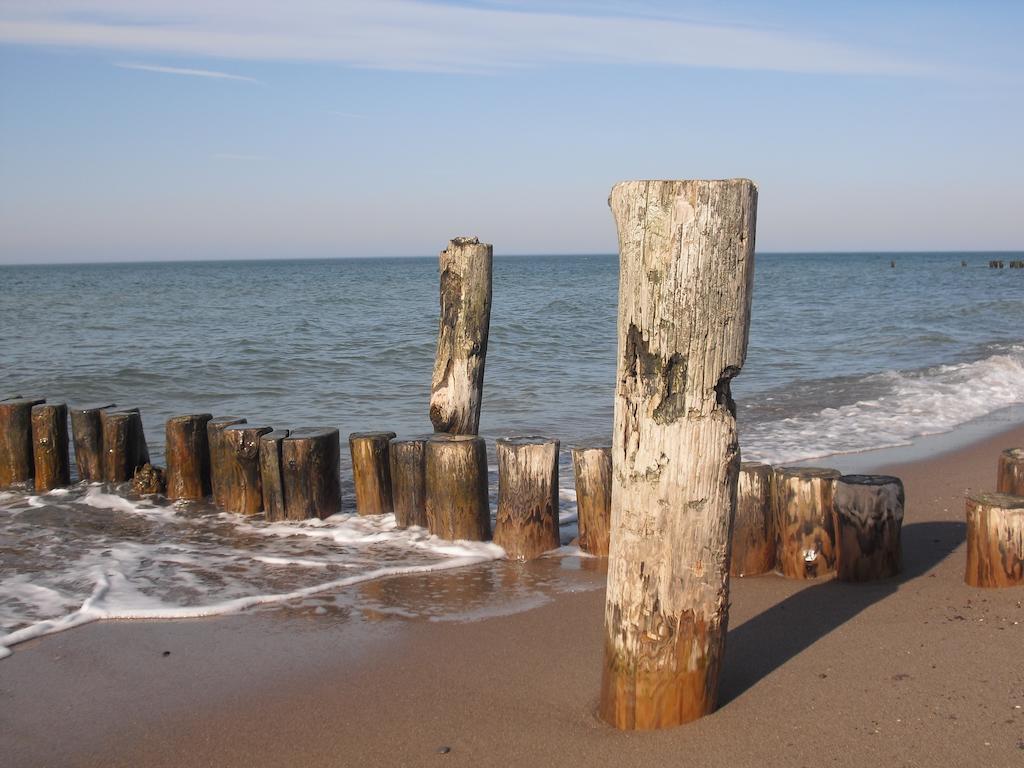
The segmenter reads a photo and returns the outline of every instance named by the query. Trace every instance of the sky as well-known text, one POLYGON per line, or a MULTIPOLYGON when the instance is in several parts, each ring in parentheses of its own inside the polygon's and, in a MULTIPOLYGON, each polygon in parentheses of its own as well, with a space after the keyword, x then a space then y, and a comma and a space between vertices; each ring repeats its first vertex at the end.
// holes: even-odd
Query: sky
POLYGON ((606 196, 614 183, 624 179, 749 177, 759 186, 758 251, 1024 250, 1019 199, 1024 159, 1024 58, 1020 53, 1024 2, 932 0, 797 0, 478 2, 397 0, 0 0, 0 263, 431 255, 456 235, 477 235, 501 254, 614 253, 617 239, 606 196))

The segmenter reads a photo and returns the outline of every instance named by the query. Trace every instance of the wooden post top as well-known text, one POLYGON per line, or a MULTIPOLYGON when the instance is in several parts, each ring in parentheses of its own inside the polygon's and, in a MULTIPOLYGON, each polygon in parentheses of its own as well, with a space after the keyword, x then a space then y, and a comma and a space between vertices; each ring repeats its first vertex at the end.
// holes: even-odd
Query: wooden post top
POLYGON ((167 424, 187 423, 196 420, 201 420, 209 421, 213 419, 212 414, 208 413, 197 413, 191 414, 173 416, 167 419, 167 424))
POLYGON ((242 423, 225 426, 223 432, 243 432, 253 430, 258 430, 262 431, 261 434, 265 434, 273 431, 273 427, 269 425, 242 423))
POLYGON ((353 432, 349 434, 349 440, 352 441, 362 439, 384 439, 389 440, 396 437, 396 433, 392 431, 366 431, 364 432, 353 432))
POLYGON ((514 447, 521 446, 559 444, 559 440, 555 438, 551 438, 540 436, 513 436, 498 438, 496 444, 514 447))
POLYGON ((842 475, 839 479, 840 482, 851 485, 880 486, 892 484, 902 485, 901 479, 895 476, 868 474, 851 474, 849 475, 842 475))
POLYGON ((340 430, 337 428, 315 427, 305 427, 291 430, 286 440, 291 440, 314 439, 336 435, 340 435, 340 430))
POLYGON ((777 467, 775 471, 778 476, 805 479, 838 479, 843 475, 837 470, 833 469, 816 467, 790 466, 786 467, 777 467))
POLYGON ((760 462, 747 461, 745 462, 741 462, 741 471, 756 473, 770 473, 774 468, 769 464, 760 462))
POLYGON ((69 404, 68 409, 69 413, 87 413, 96 411, 113 409, 117 407, 115 403, 109 402, 103 403, 79 404, 69 404))
POLYGON ((437 433, 421 433, 423 434, 411 435, 395 435, 390 440, 390 444, 409 443, 424 443, 433 437, 437 433))
POLYGON ((1016 461, 1024 461, 1024 448, 1009 448, 1002 451, 1002 455, 1016 461))
POLYGON ((23 407, 27 406, 32 407, 42 404, 46 402, 45 398, 26 397, 28 398, 12 398, 0 401, 0 405, 7 407, 23 407))
POLYGON ((215 428, 221 427, 227 425, 232 425, 246 422, 246 417, 226 416, 221 416, 219 417, 214 417, 209 421, 208 426, 215 428))
POLYGON ((470 442, 477 441, 484 442, 483 438, 477 435, 452 434, 446 433, 435 433, 428 438, 427 442, 434 443, 459 442, 470 442))
POLYGON ((1024 511, 1024 496, 1017 496, 1003 493, 979 491, 967 495, 968 501, 984 506, 999 508, 1006 510, 1019 511, 1024 511))

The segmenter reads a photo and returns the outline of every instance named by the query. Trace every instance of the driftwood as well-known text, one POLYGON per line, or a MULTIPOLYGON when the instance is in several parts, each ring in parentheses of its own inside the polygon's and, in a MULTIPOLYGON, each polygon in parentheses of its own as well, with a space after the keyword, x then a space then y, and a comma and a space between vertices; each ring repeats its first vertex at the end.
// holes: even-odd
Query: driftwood
POLYGON ((1024 448, 1012 448, 1003 451, 999 458, 998 466, 996 492, 1020 496, 1024 496, 1024 448))
POLYGON ((404 528, 411 526, 427 527, 425 461, 426 443, 430 435, 396 437, 390 440, 389 455, 393 505, 397 528, 404 528))
POLYGON ((738 482, 737 503, 732 539, 731 575, 743 577, 771 572, 775 568, 776 545, 775 529, 771 509, 771 493, 772 467, 766 464, 753 462, 743 462, 741 468, 738 482))
POLYGON ((611 447, 604 445, 574 446, 571 451, 573 462, 578 519, 578 545, 583 551, 596 556, 607 557, 609 549, 611 506, 611 447))
POLYGON ((445 540, 470 540, 483 541, 491 538, 486 447, 483 439, 477 436, 436 434, 427 441, 425 466, 426 480, 426 515, 430 532, 445 540))
POLYGON ((755 186, 748 180, 722 181, 638 181, 616 184, 609 200, 616 221, 620 255, 617 374, 612 457, 612 521, 605 617, 606 638, 600 716, 618 728, 643 730, 672 726, 699 718, 715 708, 727 624, 731 533, 740 457, 730 382, 744 363, 749 323, 754 257, 755 186))
POLYGON ((326 518, 341 511, 340 464, 340 436, 338 428, 305 428, 291 431, 282 443, 282 461, 286 519, 299 520, 315 517, 326 518))
POLYGON ((447 249, 440 254, 440 320, 429 413, 435 432, 476 435, 478 431, 490 318, 492 270, 492 245, 480 243, 476 237, 461 237, 450 241, 447 249))
POLYGON ((41 493, 70 485, 70 469, 67 408, 65 404, 40 404, 33 406, 31 413, 32 435, 34 458, 34 485, 36 493, 41 493))
POLYGON ((800 579, 816 578, 833 572, 835 564, 835 533, 833 507, 835 483, 841 474, 836 470, 810 467, 784 467, 774 470, 772 510, 777 536, 776 568, 787 578, 800 579))
POLYGON ((364 516, 368 515, 391 514, 394 510, 392 496, 392 485, 389 454, 389 441, 397 435, 393 432, 361 432, 349 434, 349 440, 357 514, 364 516))
POLYGON ((105 409, 101 411, 102 450, 103 454, 103 480, 109 483, 120 483, 130 481, 137 470, 149 462, 149 454, 145 439, 141 417, 137 408, 119 410, 105 409))
POLYGON ((207 425, 212 418, 210 413, 175 416, 168 419, 165 425, 166 490, 170 500, 199 500, 211 495, 210 474, 210 455, 207 425))
POLYGON ((559 529, 558 467, 559 441, 540 437, 501 438, 496 443, 498 466, 498 501, 493 541, 505 550, 509 558, 522 561, 533 559, 560 546, 559 529))
POLYGON ((273 431, 272 427, 246 424, 226 426, 220 433, 221 444, 218 458, 226 463, 218 473, 222 481, 221 491, 223 500, 223 506, 227 511, 244 515, 254 515, 262 511, 262 487, 260 469, 260 437, 273 431))
POLYGON ((263 508, 266 520, 271 521, 287 520, 284 492, 282 453, 283 440, 291 433, 286 429, 272 431, 261 436, 259 446, 259 458, 263 508))
POLYGON ((69 408, 76 467, 79 480, 87 482, 101 482, 103 478, 103 452, 101 415, 104 410, 112 410, 117 407, 114 403, 78 405, 69 408))
POLYGON ((33 452, 32 427, 32 410, 35 405, 42 404, 46 400, 39 398, 13 398, 0 402, 0 489, 10 488, 33 480, 35 467, 33 452))
POLYGON ((833 503, 836 543, 836 578, 842 581, 859 582, 893 577, 900 572, 902 559, 901 544, 901 529, 904 513, 904 491, 902 482, 897 477, 877 475, 845 475, 836 480, 833 503))
POLYGON ((224 452, 225 446, 223 438, 223 430, 228 427, 247 423, 247 419, 240 417, 224 416, 211 418, 207 423, 207 432, 210 463, 210 480, 212 500, 215 505, 223 507, 225 502, 224 493, 228 481, 224 473, 229 465, 224 452))
POLYGON ((970 586, 994 588, 1024 585, 1024 497, 998 493, 977 493, 966 496, 966 522, 967 526, 965 582, 970 586))

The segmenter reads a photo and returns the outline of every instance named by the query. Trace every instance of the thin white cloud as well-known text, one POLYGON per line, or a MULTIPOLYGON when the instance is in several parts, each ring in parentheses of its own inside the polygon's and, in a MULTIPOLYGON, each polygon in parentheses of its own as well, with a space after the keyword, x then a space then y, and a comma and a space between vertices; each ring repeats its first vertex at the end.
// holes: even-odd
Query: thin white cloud
POLYGON ((0 10, 0 41, 31 45, 85 47, 113 50, 250 60, 293 60, 337 62, 356 67, 414 71, 481 72, 564 63, 591 63, 760 70, 817 73, 913 75, 924 73, 926 68, 893 55, 863 50, 842 42, 816 39, 775 29, 716 23, 700 23, 635 13, 628 4, 619 4, 617 11, 545 12, 491 4, 473 7, 420 0, 294 0, 286 4, 271 0, 121 0, 6 0, 0 10))
POLYGON ((212 70, 196 69, 134 63, 114 63, 119 68, 185 76, 230 80, 256 83, 260 82, 254 78, 212 70))

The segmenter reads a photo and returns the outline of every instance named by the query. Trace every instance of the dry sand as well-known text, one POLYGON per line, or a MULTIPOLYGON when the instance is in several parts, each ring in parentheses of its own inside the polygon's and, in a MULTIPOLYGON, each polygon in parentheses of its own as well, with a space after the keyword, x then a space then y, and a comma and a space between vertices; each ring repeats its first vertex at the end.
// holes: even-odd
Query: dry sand
POLYGON ((772 576, 734 580, 731 623, 718 712, 694 724, 658 733, 619 733, 594 718, 601 664, 603 575, 592 567, 570 575, 567 563, 549 559, 520 567, 503 563, 460 574, 390 579, 371 587, 377 600, 438 599, 437 578, 449 580, 439 594, 500 603, 501 584, 555 570, 576 592, 552 595, 547 605, 523 612, 465 623, 396 619, 374 622, 374 615, 315 615, 306 610, 262 612, 208 620, 100 623, 16 647, 14 656, 0 663, 0 755, 5 766, 417 766, 546 765, 586 766, 1024 766, 1024 589, 978 590, 963 585, 963 492, 994 486, 996 457, 1001 447, 1024 444, 1024 429, 1019 428, 964 449, 884 470, 903 477, 908 495, 904 537, 905 572, 899 579, 867 585, 791 582, 772 576), (464 582, 486 586, 468 596, 464 582))

